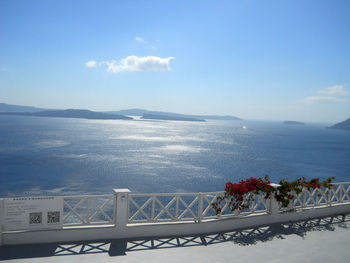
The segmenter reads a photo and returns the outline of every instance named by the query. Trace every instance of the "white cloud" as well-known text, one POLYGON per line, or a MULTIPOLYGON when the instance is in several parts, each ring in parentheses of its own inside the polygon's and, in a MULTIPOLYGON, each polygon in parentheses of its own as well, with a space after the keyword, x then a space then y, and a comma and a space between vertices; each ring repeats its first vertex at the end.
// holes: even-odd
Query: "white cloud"
POLYGON ((344 89, 342 85, 334 85, 321 90, 317 91, 317 93, 322 94, 324 94, 324 96, 314 96, 308 97, 303 99, 304 102, 342 102, 347 101, 343 98, 340 97, 349 95, 349 92, 348 92, 344 89))
POLYGON ((339 85, 335 85, 330 87, 329 87, 322 90, 318 91, 318 93, 323 94, 338 96, 345 96, 349 95, 349 92, 345 91, 347 90, 344 90, 343 86, 339 85))
POLYGON ((89 61, 85 63, 86 67, 90 68, 94 68, 97 67, 97 62, 93 60, 92 60, 90 61, 89 61))
POLYGON ((345 99, 335 98, 337 97, 325 96, 310 96, 312 97, 308 97, 303 100, 306 102, 343 102, 344 100, 345 99))
POLYGON ((163 58, 154 56, 138 57, 133 55, 122 59, 118 62, 114 60, 110 61, 104 61, 98 62, 94 61, 90 61, 86 63, 87 67, 107 66, 107 71, 109 72, 116 73, 124 71, 138 72, 145 71, 166 71, 170 70, 170 61, 175 57, 171 57, 163 58))
POLYGON ((135 39, 138 43, 139 42, 145 43, 146 42, 143 38, 136 36, 135 39))

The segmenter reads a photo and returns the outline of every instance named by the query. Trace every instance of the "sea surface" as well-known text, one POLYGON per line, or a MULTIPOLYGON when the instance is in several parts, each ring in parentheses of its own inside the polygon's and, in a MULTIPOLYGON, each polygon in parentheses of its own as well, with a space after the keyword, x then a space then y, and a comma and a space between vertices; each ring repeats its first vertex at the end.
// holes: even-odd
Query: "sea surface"
POLYGON ((237 182, 241 179, 252 177, 263 177, 267 173, 274 183, 283 178, 294 179, 303 176, 309 179, 315 177, 324 179, 335 175, 337 181, 350 181, 350 132, 327 129, 325 124, 287 125, 277 122, 249 121, 221 121, 191 122, 130 120, 97 120, 12 116, 0 116, 0 197, 39 195, 110 194, 113 188, 128 188, 133 192, 193 192, 222 191, 227 181, 237 182))

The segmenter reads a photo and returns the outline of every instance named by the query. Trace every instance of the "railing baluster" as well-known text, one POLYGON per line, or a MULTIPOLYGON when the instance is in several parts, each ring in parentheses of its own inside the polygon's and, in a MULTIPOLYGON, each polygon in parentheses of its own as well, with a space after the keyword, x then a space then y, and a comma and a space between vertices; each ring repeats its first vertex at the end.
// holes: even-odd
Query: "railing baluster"
POLYGON ((155 207, 155 196, 152 196, 152 201, 151 216, 151 220, 154 221, 155 207))
POLYGON ((177 193, 176 198, 176 220, 180 219, 179 218, 179 196, 177 193))
POLYGON ((89 197, 87 200, 87 214, 86 219, 87 217, 87 223, 90 224, 90 208, 91 200, 89 197))
POLYGON ((203 208, 203 195, 204 194, 200 193, 198 195, 199 198, 198 203, 198 222, 201 222, 202 218, 203 208))
POLYGON ((325 201, 327 201, 327 205, 330 206, 331 206, 331 201, 330 196, 331 198, 331 192, 332 190, 327 188, 326 191, 327 195, 325 196, 327 196, 327 200, 325 201))

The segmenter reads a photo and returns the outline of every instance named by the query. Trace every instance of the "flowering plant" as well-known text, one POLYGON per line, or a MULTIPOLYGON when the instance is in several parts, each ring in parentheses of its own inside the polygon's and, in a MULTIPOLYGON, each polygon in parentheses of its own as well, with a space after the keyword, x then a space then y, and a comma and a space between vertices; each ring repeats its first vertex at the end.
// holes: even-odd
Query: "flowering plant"
POLYGON ((244 180, 242 180, 238 183, 227 182, 223 196, 218 196, 215 202, 211 204, 217 215, 221 213, 221 202, 225 200, 232 211, 237 210, 241 210, 249 208, 249 204, 254 200, 254 195, 263 194, 265 199, 270 198, 271 194, 274 194, 275 199, 280 203, 282 207, 288 207, 290 201, 294 200, 294 195, 298 195, 302 192, 303 188, 312 189, 318 189, 322 186, 326 188, 332 188, 331 182, 335 177, 331 177, 321 183, 319 178, 314 178, 308 181, 303 177, 289 183, 286 179, 280 180, 280 185, 276 188, 272 187, 268 175, 266 175, 265 179, 259 178, 251 178, 244 180))
POLYGON ((306 180, 305 177, 303 177, 296 180, 295 181, 289 182, 285 179, 283 179, 279 182, 280 186, 276 189, 279 190, 275 192, 275 197, 278 202, 281 203, 282 207, 288 207, 290 203, 290 201, 294 200, 294 194, 298 195, 303 191, 303 187, 309 190, 314 189, 320 189, 321 187, 322 186, 329 189, 332 187, 331 181, 336 178, 335 177, 331 177, 322 182, 320 182, 319 178, 314 178, 309 181, 306 180))

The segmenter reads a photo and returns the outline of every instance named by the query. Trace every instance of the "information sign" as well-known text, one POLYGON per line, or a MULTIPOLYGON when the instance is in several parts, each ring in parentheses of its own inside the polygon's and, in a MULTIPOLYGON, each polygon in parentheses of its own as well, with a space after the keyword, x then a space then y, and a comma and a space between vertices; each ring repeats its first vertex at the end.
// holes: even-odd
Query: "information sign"
POLYGON ((4 213, 5 211, 3 225, 4 231, 15 230, 34 230, 57 229, 62 228, 63 204, 63 197, 55 197, 45 196, 43 197, 31 197, 9 198, 4 198, 4 213))

